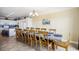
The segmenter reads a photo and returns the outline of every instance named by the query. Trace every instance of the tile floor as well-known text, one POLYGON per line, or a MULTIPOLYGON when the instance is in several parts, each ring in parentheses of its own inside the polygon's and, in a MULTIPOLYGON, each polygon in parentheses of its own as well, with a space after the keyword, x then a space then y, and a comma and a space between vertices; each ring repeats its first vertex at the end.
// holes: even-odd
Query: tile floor
MULTIPOLYGON (((47 51, 47 49, 45 48, 39 49, 41 50, 33 48, 29 46, 28 45, 21 42, 17 41, 15 37, 4 37, 0 36, 0 51, 47 51)), ((68 49, 70 51, 76 51, 78 50, 70 45, 68 49)), ((60 47, 59 46, 57 50, 56 48, 56 51, 64 51, 64 49, 60 47)), ((53 51, 53 50, 52 49, 52 51, 53 51)))

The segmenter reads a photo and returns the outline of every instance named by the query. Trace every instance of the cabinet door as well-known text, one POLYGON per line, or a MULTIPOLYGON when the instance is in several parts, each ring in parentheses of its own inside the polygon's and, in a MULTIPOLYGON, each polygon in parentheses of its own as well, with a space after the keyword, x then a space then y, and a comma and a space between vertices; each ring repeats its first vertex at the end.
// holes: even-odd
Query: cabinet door
POLYGON ((24 29, 28 26, 26 20, 20 20, 19 23, 19 28, 24 29))
POLYGON ((32 27, 32 19, 30 18, 25 18, 27 19, 20 20, 19 23, 19 28, 24 29, 26 29, 26 27, 32 27))
POLYGON ((32 27, 32 19, 28 18, 27 20, 28 24, 28 27, 32 27))

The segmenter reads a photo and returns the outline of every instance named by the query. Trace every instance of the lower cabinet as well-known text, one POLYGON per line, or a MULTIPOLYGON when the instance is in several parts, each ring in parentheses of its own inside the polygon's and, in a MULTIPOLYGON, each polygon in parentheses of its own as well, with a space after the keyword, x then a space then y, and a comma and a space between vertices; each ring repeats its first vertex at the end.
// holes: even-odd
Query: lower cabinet
POLYGON ((15 36, 16 34, 15 29, 9 29, 7 30, 2 30, 2 35, 5 36, 15 36))
POLYGON ((2 36, 9 36, 9 31, 7 30, 2 30, 2 36))

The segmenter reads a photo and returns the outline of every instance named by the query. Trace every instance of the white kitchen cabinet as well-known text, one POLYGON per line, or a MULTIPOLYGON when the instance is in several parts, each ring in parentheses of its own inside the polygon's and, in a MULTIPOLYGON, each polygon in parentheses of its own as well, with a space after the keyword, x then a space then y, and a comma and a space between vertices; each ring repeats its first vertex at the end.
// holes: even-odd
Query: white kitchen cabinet
POLYGON ((9 36, 15 36, 16 34, 14 27, 13 29, 9 29, 9 36))
POLYGON ((20 20, 19 21, 19 28, 24 29, 26 29, 28 27, 32 27, 32 18, 28 18, 20 20))

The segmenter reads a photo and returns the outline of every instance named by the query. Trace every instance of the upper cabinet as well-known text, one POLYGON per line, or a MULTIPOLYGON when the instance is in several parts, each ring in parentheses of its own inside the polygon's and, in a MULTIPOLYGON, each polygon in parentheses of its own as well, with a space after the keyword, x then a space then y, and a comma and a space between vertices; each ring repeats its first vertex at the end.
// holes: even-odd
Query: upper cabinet
POLYGON ((0 20, 0 25, 17 25, 17 22, 13 20, 0 20))
POLYGON ((19 28, 24 29, 26 29, 28 27, 32 27, 32 18, 27 17, 29 18, 23 19, 18 21, 19 27, 19 28))

